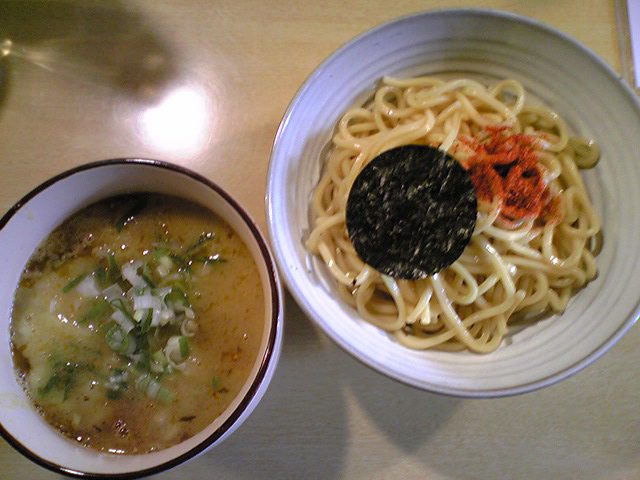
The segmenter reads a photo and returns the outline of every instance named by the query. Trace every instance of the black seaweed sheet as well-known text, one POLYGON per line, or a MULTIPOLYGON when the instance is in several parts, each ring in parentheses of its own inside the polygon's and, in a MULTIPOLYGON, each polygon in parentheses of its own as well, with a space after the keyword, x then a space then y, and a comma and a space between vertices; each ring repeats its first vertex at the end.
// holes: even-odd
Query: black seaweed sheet
POLYGON ((396 278, 417 279, 431 275, 450 265, 459 257, 470 240, 475 226, 477 207, 475 189, 468 174, 456 160, 445 152, 432 147, 420 145, 407 145, 386 151, 370 162, 356 178, 349 195, 346 212, 346 221, 348 233, 356 251, 362 260, 382 273, 396 278))

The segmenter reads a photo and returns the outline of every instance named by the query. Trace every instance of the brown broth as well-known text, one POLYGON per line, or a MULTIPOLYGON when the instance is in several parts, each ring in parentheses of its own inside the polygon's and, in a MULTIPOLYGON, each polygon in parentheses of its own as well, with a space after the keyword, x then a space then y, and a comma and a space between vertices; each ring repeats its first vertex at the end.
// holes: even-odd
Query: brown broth
POLYGON ((154 194, 142 194, 101 201, 72 216, 53 232, 32 257, 23 273, 15 298, 11 326, 15 368, 27 393, 46 420, 65 435, 88 447, 103 451, 128 454, 148 452, 169 447, 201 431, 225 410, 244 384, 256 360, 263 331, 264 301, 258 270, 250 253, 239 237, 228 225, 205 208, 177 198, 154 194), (177 318, 164 326, 152 327, 143 335, 143 321, 133 320, 136 351, 116 351, 108 344, 109 332, 121 329, 111 316, 117 309, 103 298, 103 289, 115 283, 130 287, 123 277, 114 282, 116 271, 109 267, 110 254, 119 267, 134 260, 143 260, 149 267, 139 269, 155 287, 146 286, 148 293, 168 285, 176 291, 183 290, 194 313, 198 331, 191 337, 182 336, 179 325, 188 319, 185 312, 177 312, 177 318), (170 336, 187 338, 188 356, 175 368, 148 358, 163 348, 170 336), (83 274, 100 289, 99 295, 81 294, 72 281, 83 274), (162 392, 151 392, 140 377, 155 379, 162 392), (161 261, 170 265, 169 274, 162 270, 161 261), (162 369, 161 373, 149 370, 151 364, 162 369))

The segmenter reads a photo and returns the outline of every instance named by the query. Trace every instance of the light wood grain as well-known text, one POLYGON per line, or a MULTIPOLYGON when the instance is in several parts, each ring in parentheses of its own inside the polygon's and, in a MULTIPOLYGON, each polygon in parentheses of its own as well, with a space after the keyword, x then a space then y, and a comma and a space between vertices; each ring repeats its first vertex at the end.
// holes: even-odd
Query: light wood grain
MULTIPOLYGON (((578 39, 619 70, 613 2, 600 0, 362 1, 287 2, 283 1, 140 0, 132 2, 98 1, 0 2, 0 40, 9 36, 26 59, 11 55, 0 62, 0 209, 6 210, 32 188, 61 170, 93 160, 126 156, 156 157, 192 168, 228 189, 265 229, 264 192, 270 149, 281 116, 302 82, 325 57, 353 36, 396 16, 432 8, 466 6, 494 7, 539 19, 578 39), (192 105, 195 131, 176 137, 159 138, 152 111, 178 88, 194 90, 207 108, 192 105)), ((531 394, 498 400, 470 401, 428 394, 391 381, 356 362, 317 331, 292 300, 288 298, 285 343, 279 368, 267 395, 247 422, 225 444, 157 478, 168 479, 253 479, 258 478, 353 479, 582 479, 640 479, 640 333, 637 327, 597 363, 565 382, 531 394)), ((29 462, 0 440, 0 479, 51 479, 57 476, 29 462)))

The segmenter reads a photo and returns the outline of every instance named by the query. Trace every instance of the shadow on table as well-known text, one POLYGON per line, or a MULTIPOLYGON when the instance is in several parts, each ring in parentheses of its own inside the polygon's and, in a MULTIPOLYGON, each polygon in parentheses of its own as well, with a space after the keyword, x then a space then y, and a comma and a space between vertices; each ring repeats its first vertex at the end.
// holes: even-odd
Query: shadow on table
POLYGON ((102 0, 92 1, 73 0, 67 1, 32 0, 28 1, 0 1, 0 44, 10 52, 3 62, 6 76, 7 58, 14 62, 25 62, 57 74, 106 85, 143 100, 155 97, 176 73, 175 55, 140 15, 122 2, 102 0))
POLYGON ((291 297, 286 295, 286 329, 284 346, 278 370, 264 399, 244 425, 224 443, 207 454, 203 459, 180 468, 179 472, 182 479, 194 479, 209 466, 219 474, 241 479, 268 478, 298 478, 331 480, 344 478, 349 451, 361 441, 357 414, 353 412, 353 397, 389 440, 403 450, 410 451, 416 446, 422 446, 455 409, 457 400, 433 395, 402 385, 367 368, 340 350, 309 321, 291 297))
MULTIPOLYGON (((331 358, 336 352, 334 347, 327 345, 328 339, 315 330, 288 293, 286 299, 286 325, 283 348, 278 368, 271 384, 264 398, 250 417, 230 438, 207 454, 204 458, 179 468, 180 479, 196 479, 209 466, 218 475, 250 480, 257 478, 319 478, 330 480, 343 478, 342 474, 349 436, 347 414, 341 388, 340 372, 335 371, 335 365, 340 363, 331 358)), ((165 478, 177 478, 170 471, 165 478)))
MULTIPOLYGON (((387 441, 393 445, 405 455, 420 459, 420 453, 428 442, 440 429, 454 413, 462 400, 457 398, 434 394, 410 387, 352 361, 348 363, 348 369, 343 372, 342 379, 344 386, 357 400, 359 404, 380 433, 386 436, 387 441)), ((363 476, 369 473, 375 476, 384 470, 385 462, 397 462, 396 456, 381 454, 371 465, 371 472, 362 471, 363 476)), ((425 462, 430 463, 430 458, 424 458, 425 462)))
POLYGON ((347 381, 350 389, 370 418, 387 436, 388 440, 402 450, 408 453, 423 445, 426 440, 443 425, 456 409, 462 399, 434 394, 407 386, 380 374, 358 368, 349 368, 347 381))
MULTIPOLYGON (((525 395, 481 400, 466 400, 434 395, 391 384, 382 384, 378 393, 371 387, 375 380, 365 375, 354 380, 353 390, 360 403, 390 442, 414 463, 423 463, 426 472, 438 472, 438 478, 469 480, 494 478, 517 479, 574 479, 589 480, 638 478, 638 449, 640 445, 640 418, 637 402, 640 384, 629 377, 628 369, 620 367, 640 357, 634 343, 630 342, 618 346, 618 355, 625 361, 617 360, 610 354, 599 360, 599 368, 589 368, 577 375, 560 383, 525 395)), ((399 459, 383 455, 370 465, 363 463, 358 474, 363 477, 378 478, 387 465, 391 471, 399 459)))

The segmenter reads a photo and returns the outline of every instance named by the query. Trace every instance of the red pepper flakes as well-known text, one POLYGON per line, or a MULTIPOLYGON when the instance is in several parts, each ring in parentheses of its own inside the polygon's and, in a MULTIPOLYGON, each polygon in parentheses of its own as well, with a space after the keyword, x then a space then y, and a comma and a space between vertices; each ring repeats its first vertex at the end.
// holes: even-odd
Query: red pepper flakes
POLYGON ((544 219, 549 224, 558 224, 562 220, 563 214, 563 209, 560 195, 551 196, 549 189, 547 188, 545 198, 542 199, 545 204, 541 212, 540 217, 544 219))
POLYGON ((477 197, 482 200, 489 202, 497 197, 502 199, 504 192, 502 179, 498 173, 493 169, 491 165, 483 163, 478 163, 468 170, 475 188, 477 197))
POLYGON ((505 189, 501 214, 511 219, 537 218, 539 216, 543 206, 542 201, 545 186, 537 166, 527 167, 517 162, 510 170, 504 182, 505 189))
POLYGON ((558 202, 553 198, 543 180, 541 171, 537 163, 537 152, 538 142, 535 136, 523 134, 509 134, 506 125, 497 127, 485 127, 486 136, 482 138, 465 138, 460 141, 474 152, 465 163, 479 199, 490 203, 497 197, 501 202, 501 215, 509 220, 534 219, 549 215, 557 219, 560 211, 558 202), (546 208, 553 201, 554 205, 546 208))

